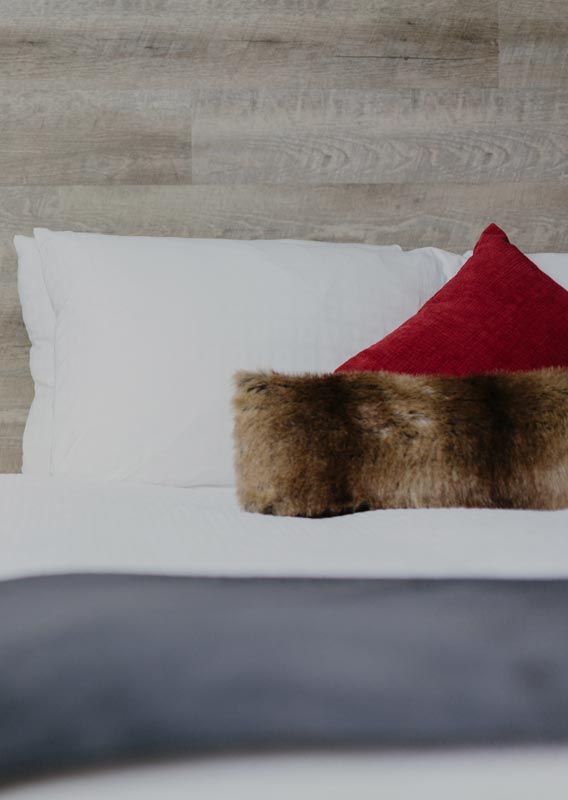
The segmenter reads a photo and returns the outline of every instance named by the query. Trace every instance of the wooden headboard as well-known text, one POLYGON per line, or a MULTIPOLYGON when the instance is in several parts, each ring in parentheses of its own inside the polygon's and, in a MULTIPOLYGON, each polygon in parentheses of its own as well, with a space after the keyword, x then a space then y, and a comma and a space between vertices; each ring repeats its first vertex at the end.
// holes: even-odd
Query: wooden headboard
POLYGON ((21 436, 32 393, 28 367, 28 344, 17 301, 15 258, 11 241, 15 232, 30 234, 33 226, 118 233, 246 238, 283 237, 399 244, 409 247, 431 244, 458 251, 469 249, 488 220, 498 221, 525 251, 568 251, 568 19, 564 0, 161 0, 0 0, 0 471, 20 471, 21 436))

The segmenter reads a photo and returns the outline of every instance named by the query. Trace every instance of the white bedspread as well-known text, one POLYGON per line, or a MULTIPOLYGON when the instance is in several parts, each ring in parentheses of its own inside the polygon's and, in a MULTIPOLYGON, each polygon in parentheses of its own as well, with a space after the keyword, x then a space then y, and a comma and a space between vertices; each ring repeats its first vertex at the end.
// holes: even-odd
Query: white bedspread
POLYGON ((541 796, 545 800, 564 800, 568 795, 567 749, 562 747, 491 750, 410 752, 349 752, 228 756, 159 763, 150 766, 118 767, 26 784, 2 794, 3 800, 309 800, 532 800, 541 796))
MULTIPOLYGON (((0 481, 0 578, 68 571, 129 571, 187 574, 294 576, 555 577, 568 577, 568 512, 528 512, 465 510, 378 511, 325 520, 286 519, 247 514, 239 510, 232 490, 207 488, 186 490, 128 484, 95 484, 20 476, 1 476, 0 481)), ((458 751, 309 754, 250 755, 213 759, 198 759, 95 771, 21 785, 2 793, 9 800, 62 800, 66 798, 149 798, 206 800, 229 797, 235 800, 262 800, 292 797, 319 800, 343 797, 450 800, 482 797, 519 800, 536 796, 564 797, 568 789, 568 750, 561 747, 462 752, 458 751)))
POLYGON ((316 520, 270 517, 245 513, 238 508, 233 490, 206 488, 178 489, 128 484, 96 484, 14 475, 0 477, 0 578, 66 571, 127 571, 186 574, 293 576, 419 576, 568 577, 568 511, 546 512, 471 510, 460 509, 375 511, 328 519, 316 520))

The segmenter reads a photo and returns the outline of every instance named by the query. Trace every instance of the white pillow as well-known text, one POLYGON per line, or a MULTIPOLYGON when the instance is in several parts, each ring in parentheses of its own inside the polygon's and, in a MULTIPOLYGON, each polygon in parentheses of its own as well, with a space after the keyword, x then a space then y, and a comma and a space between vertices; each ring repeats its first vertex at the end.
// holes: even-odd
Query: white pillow
POLYGON ((568 253, 559 254, 555 253, 537 253, 528 256, 538 267, 556 282, 564 288, 568 290, 568 253))
POLYGON ((35 394, 27 419, 23 440, 23 457, 22 472, 49 476, 52 437, 53 403, 55 315, 44 283, 40 253, 34 238, 16 236, 14 242, 18 257, 18 288, 23 317, 31 343, 30 356, 30 370, 34 382, 35 394))
POLYGON ((108 236, 37 229, 34 233, 41 252, 45 284, 56 315, 54 412, 50 470, 52 475, 109 480, 126 480, 184 486, 233 484, 231 421, 231 377, 235 370, 267 368, 291 372, 331 370, 373 340, 387 334, 415 312, 463 262, 463 257, 430 248, 405 253, 398 247, 287 241, 240 241, 108 236))

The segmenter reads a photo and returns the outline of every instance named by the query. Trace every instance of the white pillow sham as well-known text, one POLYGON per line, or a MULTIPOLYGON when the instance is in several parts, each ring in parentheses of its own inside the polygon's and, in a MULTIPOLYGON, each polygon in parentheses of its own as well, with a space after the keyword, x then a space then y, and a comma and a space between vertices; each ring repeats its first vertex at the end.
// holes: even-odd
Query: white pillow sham
POLYGON ((31 344, 30 355, 30 369, 34 385, 34 398, 28 414, 23 440, 23 455, 22 472, 30 474, 49 475, 52 438, 53 416, 54 360, 55 315, 44 283, 41 258, 37 244, 32 237, 16 236, 14 240, 18 258, 18 288, 23 317, 31 344))
MULTIPOLYGON (((288 241, 243 241, 111 236, 35 229, 35 237, 41 256, 43 279, 56 320, 49 318, 50 331, 55 331, 54 345, 40 346, 48 329, 48 315, 42 306, 43 329, 39 335, 33 319, 31 296, 42 284, 30 289, 21 281, 21 297, 32 345, 45 363, 45 376, 36 386, 36 398, 24 441, 24 471, 61 476, 108 480, 124 480, 184 486, 233 484, 230 396, 234 370, 268 368, 291 372, 331 370, 371 339, 387 334, 412 314, 461 266, 464 257, 429 248, 404 253, 399 247, 288 241)), ((31 243, 18 236, 18 250, 25 275, 32 261, 31 243)))

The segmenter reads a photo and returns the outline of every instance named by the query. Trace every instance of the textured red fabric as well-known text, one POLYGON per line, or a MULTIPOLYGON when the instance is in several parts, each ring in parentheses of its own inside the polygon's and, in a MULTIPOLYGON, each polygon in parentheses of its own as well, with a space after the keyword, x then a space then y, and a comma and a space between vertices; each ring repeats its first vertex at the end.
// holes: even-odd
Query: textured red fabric
POLYGON ((551 366, 568 366, 568 292, 544 273, 516 247, 510 243, 505 233, 492 223, 482 234, 471 257, 457 274, 411 318, 382 340, 357 354, 335 371, 389 371, 414 374, 464 375, 483 372, 531 370, 551 366))

